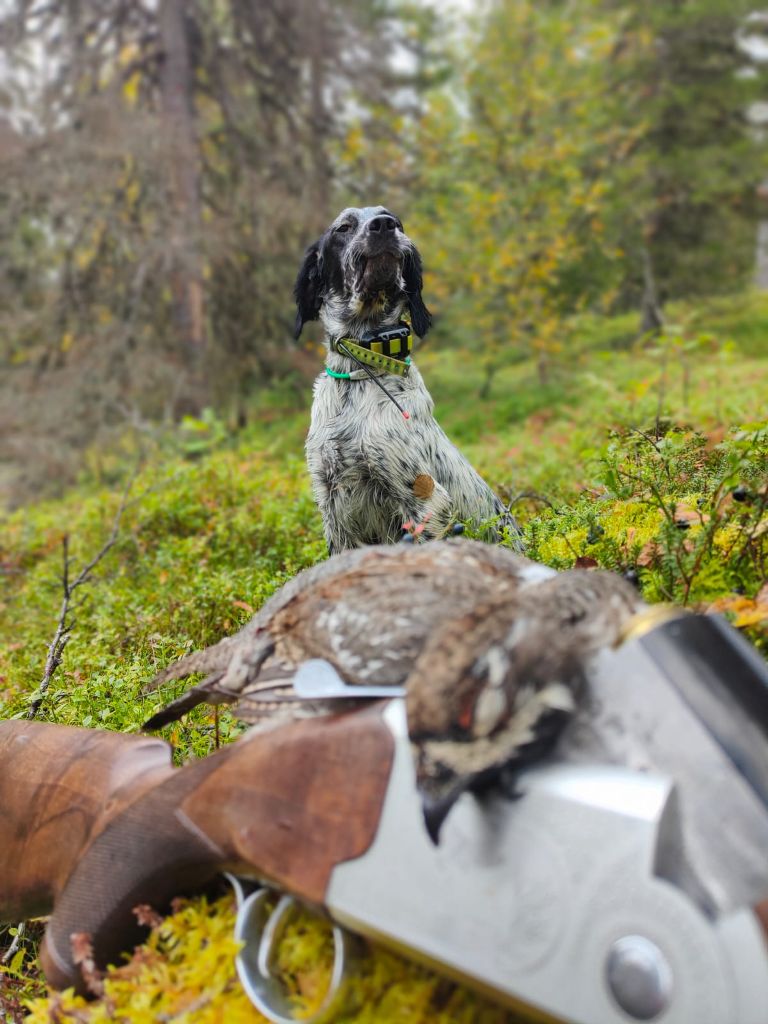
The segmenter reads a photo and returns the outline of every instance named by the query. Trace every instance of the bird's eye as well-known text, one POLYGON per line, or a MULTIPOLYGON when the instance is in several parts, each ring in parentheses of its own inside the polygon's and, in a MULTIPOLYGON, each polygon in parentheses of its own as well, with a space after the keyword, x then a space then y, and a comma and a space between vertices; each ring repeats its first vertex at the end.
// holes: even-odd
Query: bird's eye
POLYGON ((334 233, 345 233, 350 230, 350 226, 347 222, 338 226, 334 229, 334 233))

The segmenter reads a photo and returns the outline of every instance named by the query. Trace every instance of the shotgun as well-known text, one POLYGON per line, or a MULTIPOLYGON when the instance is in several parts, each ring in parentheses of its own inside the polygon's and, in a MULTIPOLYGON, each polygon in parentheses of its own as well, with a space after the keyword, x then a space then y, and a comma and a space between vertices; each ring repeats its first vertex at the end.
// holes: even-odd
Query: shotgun
MULTIPOLYGON (((590 669, 585 698, 550 760, 520 774, 520 800, 492 792, 459 798, 435 848, 424 828, 402 698, 379 702, 362 710, 251 733, 204 759, 173 769, 167 744, 157 740, 22 721, 0 723, 0 918, 11 920, 52 911, 41 954, 46 977, 56 987, 83 985, 70 948, 72 933, 88 933, 102 967, 141 937, 131 909, 142 902, 161 908, 176 894, 200 888, 222 870, 280 890, 330 915, 337 936, 346 930, 374 939, 492 995, 530 1020, 601 1024, 657 1019, 668 1024, 767 1024, 768 1012, 768 670, 755 651, 721 619, 693 615, 640 629, 618 649, 603 652, 590 669)), ((260 892, 242 899, 238 933, 253 946, 240 955, 239 972, 258 1007, 276 1022, 293 1019, 269 972, 269 937, 280 936, 279 922, 271 921, 260 892)), ((278 917, 291 908, 281 899, 278 917)))

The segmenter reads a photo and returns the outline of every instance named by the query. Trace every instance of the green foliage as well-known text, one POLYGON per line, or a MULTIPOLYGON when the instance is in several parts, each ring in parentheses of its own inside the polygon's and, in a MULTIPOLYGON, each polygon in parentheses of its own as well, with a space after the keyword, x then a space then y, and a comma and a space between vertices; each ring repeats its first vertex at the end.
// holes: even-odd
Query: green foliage
POLYGON ((543 376, 553 355, 563 352, 559 313, 593 299, 603 299, 615 288, 615 244, 604 234, 605 208, 610 193, 608 169, 627 155, 638 135, 638 126, 619 116, 617 76, 637 41, 626 36, 622 12, 611 12, 590 0, 579 0, 568 19, 556 5, 498 0, 482 20, 455 103, 437 97, 422 126, 430 140, 441 140, 425 151, 414 208, 417 237, 429 255, 429 287, 449 317, 451 330, 481 348, 490 373, 513 352, 536 355, 543 376))
MULTIPOLYGON (((193 462, 166 455, 147 465, 135 480, 116 546, 98 567, 99 580, 85 591, 84 602, 76 612, 76 626, 59 671, 44 703, 45 716, 51 721, 124 730, 136 729, 159 700, 141 700, 138 689, 167 661, 240 627, 273 591, 302 568, 325 555, 319 520, 306 484, 303 460, 295 454, 279 461, 249 449, 221 450, 193 462)), ((61 598, 61 541, 65 532, 72 536, 70 549, 75 571, 98 551, 109 533, 120 493, 89 490, 74 492, 60 503, 48 503, 10 516, 5 523, 0 557, 6 580, 0 612, 3 633, 0 643, 0 685, 5 687, 3 715, 21 715, 40 681, 47 640, 52 636, 61 598)), ((188 736, 196 753, 208 752, 214 730, 205 714, 188 736)))
MULTIPOLYGON (((648 327, 654 290, 664 305, 691 294, 730 292, 741 286, 753 263, 766 138, 748 124, 749 104, 765 94, 766 67, 738 47, 735 34, 751 6, 743 0, 698 0, 664 5, 625 0, 490 0, 471 11, 403 1, 297 0, 256 9, 245 0, 204 0, 190 7, 178 41, 192 64, 188 84, 169 93, 163 83, 158 7, 101 0, 101 31, 90 32, 88 5, 48 5, 39 11, 17 0, 0 19, 9 91, 29 135, 0 125, 0 205, 7 214, 0 230, 0 495, 49 492, 54 480, 75 480, 84 449, 113 441, 131 422, 148 434, 162 421, 211 405, 223 422, 246 422, 252 394, 287 378, 299 386, 313 358, 291 341, 290 287, 302 250, 342 204, 384 202, 402 214, 426 261, 426 299, 436 314, 436 338, 476 352, 483 373, 477 387, 487 399, 505 366, 534 358, 540 379, 548 384, 572 358, 574 337, 563 331, 563 318, 644 307, 648 327), (46 94, 27 86, 29 61, 38 46, 49 49, 57 74, 46 94), (167 128, 172 95, 189 113, 184 146, 167 128), (172 167, 192 174, 183 203, 172 167), (197 324, 194 345, 182 324, 197 324), (205 346, 205 372, 193 366, 205 346)), ((620 330, 625 345, 637 337, 634 316, 620 330)))
MULTIPOLYGON (((735 43, 749 4, 709 0, 669 5, 580 0, 567 4, 493 0, 470 17, 452 46, 454 73, 449 82, 427 93, 420 122, 400 124, 383 141, 351 131, 340 157, 341 174, 370 164, 399 201, 404 178, 412 185, 405 197, 408 227, 426 254, 428 296, 436 311, 441 340, 477 350, 485 364, 488 388, 498 367, 515 357, 537 356, 542 379, 570 353, 560 331, 562 314, 646 307, 653 281, 663 305, 680 297, 727 292, 741 287, 752 268, 758 212, 754 193, 763 175, 765 139, 749 127, 746 111, 765 91, 765 68, 735 43)), ((633 319, 628 331, 635 337, 638 323, 633 319)))
POLYGON ((718 433, 706 437, 686 429, 671 427, 661 437, 637 430, 613 438, 598 466, 598 486, 586 489, 574 504, 545 510, 529 522, 529 555, 563 570, 576 565, 593 565, 636 576, 646 599, 724 611, 768 652, 768 476, 768 421, 734 431, 718 442, 718 433))
MULTIPOLYGON (((631 27, 653 39, 654 45, 639 53, 631 71, 638 97, 637 113, 645 125, 640 150, 645 166, 632 168, 628 185, 639 215, 634 228, 641 225, 644 241, 649 247, 662 298, 712 294, 743 285, 753 267, 757 188, 764 174, 764 139, 746 126, 746 109, 765 93, 765 65, 753 60, 735 44, 736 35, 753 6, 744 0, 691 0, 674 4, 628 4, 631 27)), ((627 211, 620 203, 617 213, 623 219, 627 211)))

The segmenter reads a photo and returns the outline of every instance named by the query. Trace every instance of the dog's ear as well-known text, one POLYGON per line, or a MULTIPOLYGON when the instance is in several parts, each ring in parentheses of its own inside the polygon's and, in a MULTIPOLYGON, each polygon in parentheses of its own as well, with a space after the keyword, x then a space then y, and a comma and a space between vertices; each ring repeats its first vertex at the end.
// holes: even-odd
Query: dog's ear
POLYGON ((321 244, 322 239, 314 243, 307 249, 294 286, 294 295, 297 307, 294 337, 298 339, 305 323, 317 319, 320 310, 323 282, 323 274, 321 244))
POLYGON ((415 247, 405 257, 403 265, 403 275, 411 320, 411 325, 414 332, 420 338, 424 337, 431 326, 432 316, 422 300, 423 275, 421 257, 415 247))

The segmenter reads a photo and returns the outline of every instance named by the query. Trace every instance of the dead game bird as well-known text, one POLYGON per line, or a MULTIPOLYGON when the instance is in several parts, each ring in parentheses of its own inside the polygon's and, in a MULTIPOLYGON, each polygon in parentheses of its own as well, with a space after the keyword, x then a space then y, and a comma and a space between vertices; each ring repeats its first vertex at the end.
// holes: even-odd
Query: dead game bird
POLYGON ((409 733, 413 745, 418 785, 425 801, 428 825, 434 833, 460 791, 490 781, 508 766, 516 767, 547 752, 574 710, 587 660, 601 648, 617 642, 628 619, 645 606, 633 586, 608 572, 574 570, 558 574, 507 549, 474 541, 457 539, 420 545, 380 546, 347 551, 305 571, 281 588, 240 632, 169 666, 149 684, 146 691, 202 671, 207 678, 149 719, 144 728, 158 729, 202 702, 235 704, 234 713, 243 721, 268 727, 292 718, 336 712, 359 702, 299 699, 291 684, 298 667, 309 659, 325 659, 348 685, 404 686, 409 733))

